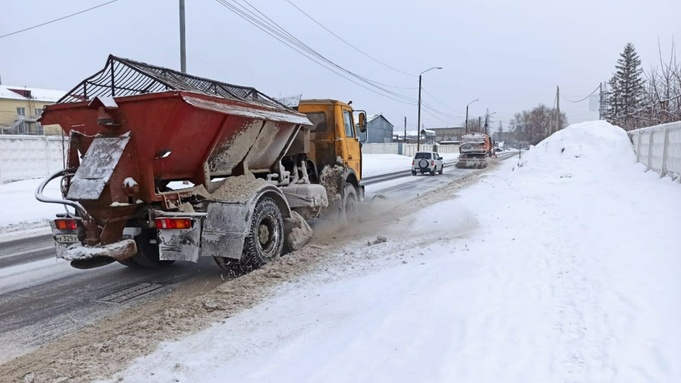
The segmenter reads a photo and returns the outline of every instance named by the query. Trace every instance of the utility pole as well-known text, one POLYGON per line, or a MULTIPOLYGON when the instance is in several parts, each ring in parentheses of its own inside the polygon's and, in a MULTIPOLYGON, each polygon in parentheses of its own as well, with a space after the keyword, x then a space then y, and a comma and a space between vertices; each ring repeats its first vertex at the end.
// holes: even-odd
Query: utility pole
POLYGON ((468 109, 471 104, 480 100, 476 99, 470 102, 466 105, 466 110, 465 127, 465 132, 467 135, 468 131, 468 109))
POLYGON ((469 133, 468 132, 468 104, 466 107, 465 128, 465 134, 469 133))
POLYGON ((599 120, 602 120, 603 110, 604 99, 603 96, 603 82, 600 82, 599 85, 599 120))
POLYGON ((181 67, 181 72, 186 74, 186 51, 185 28, 185 0, 179 0, 179 7, 180 29, 180 45, 181 67))
POLYGON ((479 116, 478 120, 478 124, 477 128, 479 132, 480 131, 482 126, 481 120, 481 116, 479 116))
POLYGON ((421 119, 421 91, 422 79, 422 75, 427 72, 434 69, 442 69, 442 67, 432 67, 420 73, 419 76, 418 109, 417 132, 417 151, 421 150, 420 149, 421 119))
POLYGON ((407 118, 405 115, 404 120, 404 130, 403 143, 405 143, 406 145, 407 133, 407 118))
POLYGON ((557 85, 556 103, 557 107, 556 132, 562 128, 561 120, 560 115, 560 99, 559 88, 557 85))
POLYGON ((485 116, 484 133, 487 134, 488 134, 488 122, 489 114, 489 110, 487 107, 485 116))
POLYGON ((419 84, 418 101, 418 105, 417 136, 417 153, 420 149, 420 136, 421 106, 421 92, 422 76, 422 72, 419 76, 419 84))

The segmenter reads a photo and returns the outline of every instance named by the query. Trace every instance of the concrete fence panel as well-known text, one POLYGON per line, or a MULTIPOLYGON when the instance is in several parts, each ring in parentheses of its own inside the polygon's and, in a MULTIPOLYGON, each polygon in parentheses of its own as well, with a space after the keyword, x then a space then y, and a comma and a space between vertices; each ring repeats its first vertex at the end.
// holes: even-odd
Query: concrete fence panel
POLYGON ((630 131, 628 132, 633 144, 636 153, 637 161, 645 165, 649 169, 655 170, 662 176, 668 175, 672 177, 681 179, 681 121, 630 131))
POLYGON ((4 183, 19 180, 44 177, 59 170, 64 168, 65 149, 69 146, 67 142, 62 142, 61 136, 38 136, 16 135, 0 135, 0 183, 4 183))
MULTIPOLYGON (((362 152, 365 154, 398 154, 411 157, 417 152, 417 144, 413 143, 393 143, 380 143, 362 144, 362 152)), ((458 153, 459 145, 441 145, 421 144, 419 148, 420 151, 435 151, 439 153, 458 153)))

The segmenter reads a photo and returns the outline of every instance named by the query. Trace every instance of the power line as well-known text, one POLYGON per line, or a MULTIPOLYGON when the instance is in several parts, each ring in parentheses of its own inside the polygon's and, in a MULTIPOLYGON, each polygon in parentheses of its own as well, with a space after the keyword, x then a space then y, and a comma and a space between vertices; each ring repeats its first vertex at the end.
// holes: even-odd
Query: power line
POLYGON ((290 4, 314 22, 331 34, 355 50, 363 55, 384 66, 397 72, 414 77, 417 75, 402 71, 387 64, 373 57, 351 44, 341 37, 323 25, 291 1, 289 0, 285 0, 290 4))
POLYGON ((562 96, 562 98, 569 102, 574 103, 578 103, 586 100, 598 90, 599 90, 600 86, 599 84, 589 95, 577 101, 574 101, 569 99, 564 96, 562 96))
POLYGON ((422 87, 422 91, 427 94, 430 95, 433 100, 446 108, 456 113, 462 113, 461 111, 457 110, 446 104, 438 100, 433 94, 429 93, 426 89, 422 87))
MULTIPOLYGON (((361 87, 386 98, 403 103, 411 105, 416 105, 416 100, 403 94, 384 88, 385 85, 355 73, 343 67, 324 56, 297 38, 246 0, 242 0, 248 7, 234 0, 215 0, 220 4, 230 10, 238 16, 305 57, 310 60, 322 66, 343 78, 361 87)), ((432 111, 445 115, 447 114, 429 106, 432 111)))
MULTIPOLYGON (((379 85, 383 87, 387 87, 399 89, 417 89, 414 87, 400 87, 381 83, 356 74, 347 70, 328 59, 294 36, 254 6, 247 0, 243 0, 246 4, 270 23, 270 25, 274 25, 278 29, 286 35, 290 37, 298 46, 302 47, 307 51, 342 70, 369 83, 374 86, 379 85)), ((393 93, 392 94, 406 98, 406 96, 383 89, 384 91, 393 93)), ((234 1, 233 2, 238 6, 245 8, 234 1)))
POLYGON ((414 105, 415 103, 414 99, 389 90, 382 87, 377 83, 369 79, 354 73, 342 67, 319 53, 298 39, 276 23, 256 8, 246 1, 244 2, 256 11, 260 16, 251 11, 244 6, 233 1, 231 3, 226 0, 217 0, 217 2, 229 9, 240 17, 291 48, 295 50, 309 59, 321 65, 342 77, 366 89, 378 94, 396 101, 414 105), (344 73, 381 91, 388 94, 379 93, 359 83, 339 72, 339 71, 344 73))
POLYGON ((4 38, 10 36, 30 30, 56 22, 90 11, 118 1, 119 0, 113 0, 81 11, 71 14, 46 22, 26 28, 13 32, 4 35, 0 35, 0 38, 4 38))

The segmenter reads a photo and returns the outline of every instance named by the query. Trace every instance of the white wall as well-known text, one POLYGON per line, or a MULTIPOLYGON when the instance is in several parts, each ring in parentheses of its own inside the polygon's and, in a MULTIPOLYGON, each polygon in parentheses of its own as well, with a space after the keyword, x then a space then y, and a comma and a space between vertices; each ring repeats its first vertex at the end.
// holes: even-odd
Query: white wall
POLYGON ((637 157, 638 162, 646 165, 648 169, 652 169, 660 173, 662 176, 669 175, 675 178, 681 178, 681 121, 635 130, 627 132, 632 140, 637 157))
MULTIPOLYGON (((399 154, 399 145, 403 146, 401 155, 412 157, 417 150, 417 144, 385 143, 362 144, 362 152, 365 154, 399 154)), ((458 153, 458 145, 429 145, 421 144, 419 150, 422 151, 436 151, 440 153, 458 153)))
MULTIPOLYGON (((33 178, 45 177, 64 168, 64 152, 62 148, 62 136, 39 136, 17 135, 0 135, 0 183, 33 178)), ((68 149, 68 142, 63 143, 65 149, 68 149)))
MULTIPOLYGON (((62 142, 62 136, 0 135, 0 183, 4 183, 19 180, 45 177, 64 168, 64 153, 62 149, 62 143, 66 151, 68 147, 68 141, 62 142)), ((379 143, 363 144, 362 152, 366 154, 399 154, 398 144, 403 146, 402 155, 412 157, 417 150, 417 144, 379 143)), ((440 153, 458 153, 458 145, 429 145, 421 144, 420 151, 436 151, 440 153)))

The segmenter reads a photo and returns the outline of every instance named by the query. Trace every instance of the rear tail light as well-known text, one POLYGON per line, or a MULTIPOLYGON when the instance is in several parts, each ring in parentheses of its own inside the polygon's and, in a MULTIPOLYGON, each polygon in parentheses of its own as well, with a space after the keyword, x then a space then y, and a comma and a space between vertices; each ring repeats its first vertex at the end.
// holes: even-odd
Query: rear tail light
POLYGON ((55 227, 60 230, 77 230, 78 228, 78 223, 76 219, 57 219, 53 222, 55 223, 55 227))
POLYGON ((433 161, 431 161, 431 166, 435 166, 435 162, 433 161))
POLYGON ((415 160, 412 160, 412 166, 415 164, 415 160))
POLYGON ((193 221, 188 218, 156 218, 155 223, 157 229, 190 229, 193 225, 193 221))

